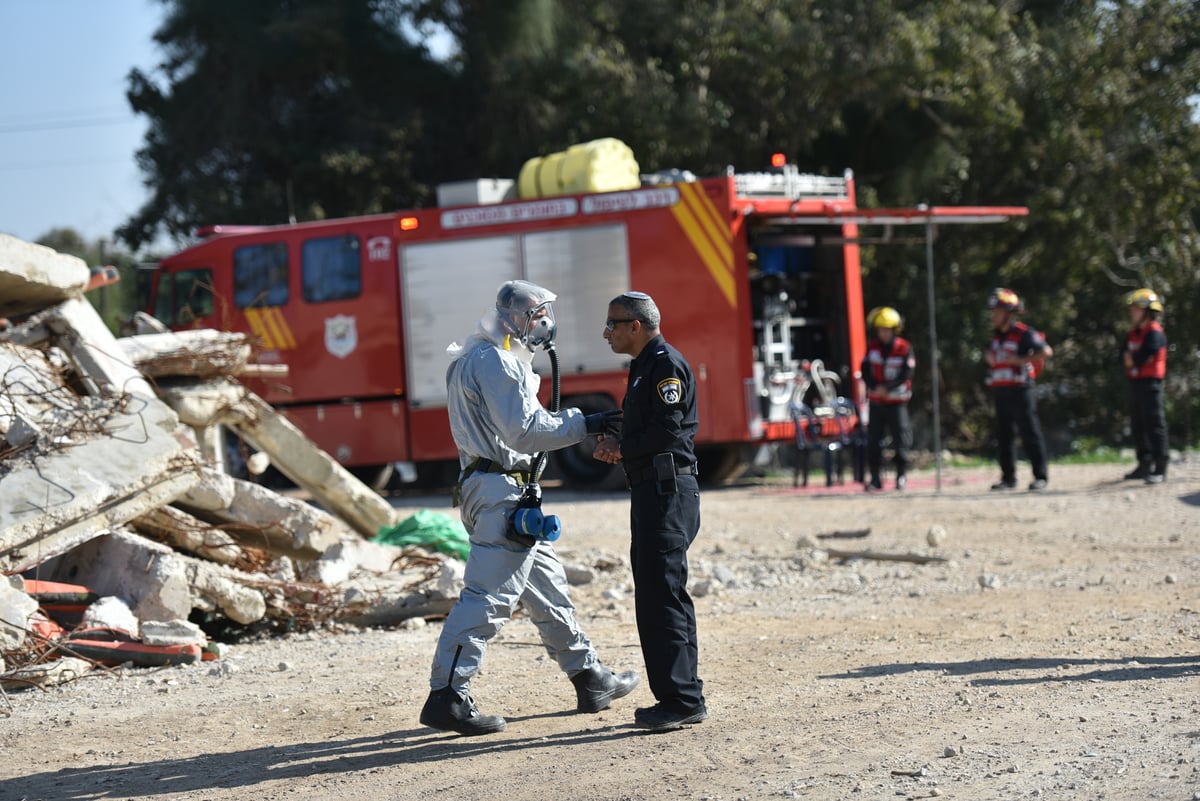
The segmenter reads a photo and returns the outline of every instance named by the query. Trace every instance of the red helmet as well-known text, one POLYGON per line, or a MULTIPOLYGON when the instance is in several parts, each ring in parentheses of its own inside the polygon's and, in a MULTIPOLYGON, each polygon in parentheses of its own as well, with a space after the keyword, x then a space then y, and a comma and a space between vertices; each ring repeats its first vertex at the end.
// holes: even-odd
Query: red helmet
POLYGON ((1017 294, 1009 288, 995 288, 988 299, 987 305, 989 309, 1001 308, 1009 311, 1018 312, 1023 311, 1023 303, 1017 294))

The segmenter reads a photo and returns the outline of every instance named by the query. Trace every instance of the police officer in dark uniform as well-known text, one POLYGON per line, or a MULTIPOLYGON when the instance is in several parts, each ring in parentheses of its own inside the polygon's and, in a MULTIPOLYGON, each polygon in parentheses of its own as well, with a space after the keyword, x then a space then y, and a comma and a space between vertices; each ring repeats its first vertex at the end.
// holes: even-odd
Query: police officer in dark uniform
POLYGON ((658 731, 699 723, 708 717, 699 673, 695 608, 687 590, 688 570, 687 551, 700 529, 700 512, 694 440, 698 425, 695 379, 687 360, 659 334, 660 312, 650 295, 630 291, 611 301, 603 335, 614 352, 631 356, 620 438, 603 437, 594 454, 599 460, 623 465, 631 493, 631 555, 637 623, 649 686, 658 704, 636 710, 635 722, 640 727, 658 731))

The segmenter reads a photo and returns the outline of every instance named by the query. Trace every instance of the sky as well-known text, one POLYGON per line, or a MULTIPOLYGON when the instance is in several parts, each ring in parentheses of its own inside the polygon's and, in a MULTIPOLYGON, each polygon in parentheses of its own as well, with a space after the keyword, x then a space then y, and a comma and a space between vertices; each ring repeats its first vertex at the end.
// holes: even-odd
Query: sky
MULTIPOLYGON (((132 112, 125 96, 129 72, 136 67, 161 81, 154 69, 163 59, 152 37, 166 15, 163 4, 154 0, 0 0, 0 231, 31 242, 55 228, 74 228, 86 241, 113 240, 113 231, 132 217, 150 198, 134 158, 145 137, 148 121, 132 112)), ((437 57, 446 57, 450 51, 449 35, 436 33, 426 43, 437 57)), ((170 243, 156 242, 153 247, 170 247, 170 243)))
POLYGON ((56 227, 73 227, 87 240, 112 240, 112 232, 136 213, 149 197, 135 162, 135 152, 141 145, 148 123, 131 111, 125 96, 128 74, 134 67, 150 72, 161 59, 152 38, 165 13, 162 5, 152 0, 0 0, 0 231, 31 242, 56 227))

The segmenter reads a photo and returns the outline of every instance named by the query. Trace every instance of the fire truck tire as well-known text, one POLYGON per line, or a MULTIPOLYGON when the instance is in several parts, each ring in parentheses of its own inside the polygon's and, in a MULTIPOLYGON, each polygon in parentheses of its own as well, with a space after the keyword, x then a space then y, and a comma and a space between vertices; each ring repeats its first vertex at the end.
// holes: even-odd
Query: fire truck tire
POLYGON ((376 492, 382 492, 387 489, 395 473, 394 465, 390 462, 382 465, 362 465, 347 468, 353 475, 376 492))
POLYGON ((742 477, 751 464, 752 450, 743 444, 697 446, 697 455, 700 482, 705 485, 718 485, 730 483, 742 477))

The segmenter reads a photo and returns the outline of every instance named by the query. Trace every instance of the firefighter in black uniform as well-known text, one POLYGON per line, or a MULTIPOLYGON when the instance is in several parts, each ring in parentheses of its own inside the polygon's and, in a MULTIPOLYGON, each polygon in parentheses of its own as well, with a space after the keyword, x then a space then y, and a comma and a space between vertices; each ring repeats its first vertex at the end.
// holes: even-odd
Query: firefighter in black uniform
POLYGON ((1020 432, 1022 443, 1030 461, 1034 478, 1028 489, 1035 491, 1044 489, 1048 479, 1046 449, 1037 413, 1034 380, 1047 359, 1054 353, 1040 332, 1015 318, 1023 309, 1023 304, 1016 293, 1007 288, 997 288, 991 294, 987 304, 991 312, 994 332, 990 347, 985 353, 985 362, 989 368, 988 379, 994 400, 1000 465, 1002 472, 1001 480, 992 486, 993 491, 1016 488, 1016 431, 1020 432))
POLYGON ((1156 317, 1164 311, 1161 297, 1151 289, 1140 288, 1127 295, 1126 303, 1130 311, 1131 327, 1127 334, 1122 359, 1131 389, 1131 425, 1138 462, 1137 468, 1125 475, 1125 479, 1141 479, 1153 485, 1165 481, 1168 458, 1168 436, 1163 399, 1163 383, 1166 375, 1167 341, 1163 327, 1156 317))
POLYGON ((628 291, 610 302, 604 336, 614 352, 631 356, 620 438, 602 437, 595 452, 596 459, 623 466, 631 494, 631 561, 635 591, 636 617, 649 686, 658 703, 635 711, 636 725, 652 730, 667 730, 702 722, 707 716, 702 680, 698 676, 698 648, 695 609, 687 589, 688 571, 687 550, 699 532, 700 510, 694 440, 698 425, 695 379, 687 360, 660 335, 660 312, 649 294, 628 291))
POLYGON ((905 490, 908 460, 913 438, 908 406, 912 396, 912 375, 915 365, 911 344, 898 334, 902 327, 902 318, 898 311, 890 307, 880 307, 867 312, 866 323, 874 335, 868 344, 861 368, 869 402, 867 457, 870 479, 864 488, 869 492, 882 490, 883 441, 889 432, 895 453, 896 490, 905 490))

